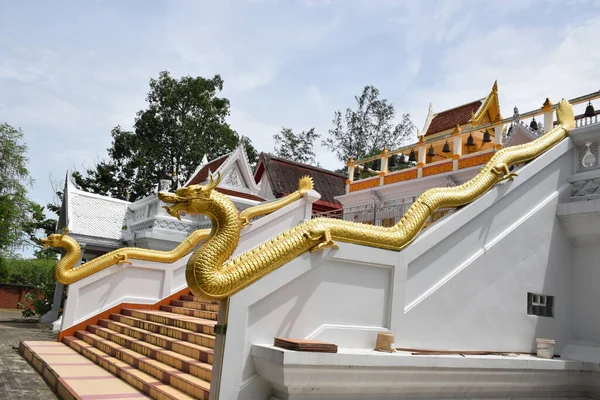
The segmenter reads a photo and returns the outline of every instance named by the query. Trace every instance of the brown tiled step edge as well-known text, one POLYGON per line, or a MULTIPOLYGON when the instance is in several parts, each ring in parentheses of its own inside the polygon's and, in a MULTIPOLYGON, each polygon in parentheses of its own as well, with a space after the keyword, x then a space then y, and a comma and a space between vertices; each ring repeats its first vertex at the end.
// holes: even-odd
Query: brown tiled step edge
POLYGON ((106 370, 95 364, 90 360, 64 344, 59 342, 37 341, 20 342, 19 352, 34 368, 44 379, 53 392, 62 400, 71 400, 91 398, 117 399, 121 400, 130 399, 149 399, 146 395, 134 388, 106 370))
POLYGON ((147 310, 127 309, 125 308, 121 310, 121 314, 162 324, 187 329, 196 332, 212 335, 214 335, 214 326, 216 325, 216 321, 166 312, 165 311, 147 310))
POLYGON ((111 330, 154 345, 159 346, 165 349, 173 351, 177 353, 191 357, 197 360, 211 364, 213 363, 214 352, 213 348, 211 348, 157 333, 156 333, 112 320, 103 319, 98 322, 99 326, 110 329, 111 330))
POLYGON ((171 305, 161 305, 159 310, 163 311, 199 318, 207 319, 217 321, 218 312, 207 311, 190 308, 179 307, 171 305))
POLYGON ((212 370, 212 366, 205 361, 200 360, 168 350, 156 345, 151 344, 97 325, 90 325, 87 329, 90 333, 94 334, 148 357, 152 358, 177 369, 195 376, 210 382, 212 370))
POLYGON ((201 310, 208 311, 218 312, 219 306, 220 305, 206 302, 184 301, 180 300, 172 300, 171 303, 172 306, 190 308, 201 310))
POLYGON ((110 320, 129 325, 136 328, 140 328, 152 332, 167 336, 180 340, 211 348, 214 348, 215 336, 191 331, 187 329, 169 326, 159 323, 129 316, 121 314, 112 314, 110 320))
POLYGON ((201 297, 190 295, 182 295, 181 297, 180 295, 180 300, 185 301, 200 302, 204 302, 218 305, 220 301, 216 300, 206 299, 201 297))
POLYGON ((208 399, 208 395, 201 391, 198 392, 198 396, 190 396, 179 390, 172 385, 165 384, 160 380, 140 370, 136 369, 130 365, 114 357, 112 357, 82 340, 70 336, 63 339, 64 343, 68 345, 73 349, 110 372, 138 389, 152 398, 158 400, 166 399, 171 400, 179 400, 208 399))
POLYGON ((142 355, 134 351, 121 346, 118 344, 86 331, 79 331, 75 333, 77 338, 83 340, 97 349, 130 365, 134 368, 152 376, 166 384, 174 387, 191 396, 196 396, 204 390, 207 399, 210 391, 210 383, 204 380, 181 371, 175 368, 161 362, 142 355))

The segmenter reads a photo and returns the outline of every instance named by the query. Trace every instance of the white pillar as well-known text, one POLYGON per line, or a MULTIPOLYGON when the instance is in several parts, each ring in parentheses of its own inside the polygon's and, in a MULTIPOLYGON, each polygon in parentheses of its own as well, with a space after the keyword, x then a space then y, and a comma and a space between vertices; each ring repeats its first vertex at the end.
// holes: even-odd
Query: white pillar
POLYGON ((416 164, 420 167, 424 166, 424 165, 426 161, 426 157, 425 146, 422 144, 421 144, 418 149, 418 161, 417 159, 418 164, 416 164))
POLYGON ((458 161, 462 154, 462 136, 460 136, 461 129, 458 124, 457 124, 452 134, 453 138, 453 170, 458 170, 458 161))
POLYGON ((503 126, 502 124, 498 124, 494 126, 495 134, 494 143, 497 150, 501 148, 502 148, 503 142, 502 143, 503 135, 503 126))

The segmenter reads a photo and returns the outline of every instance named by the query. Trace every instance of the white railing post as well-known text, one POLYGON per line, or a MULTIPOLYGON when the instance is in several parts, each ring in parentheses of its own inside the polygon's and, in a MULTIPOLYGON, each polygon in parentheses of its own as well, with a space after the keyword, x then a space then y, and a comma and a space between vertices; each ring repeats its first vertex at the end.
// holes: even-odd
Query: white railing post
POLYGON ((384 147, 384 148, 380 154, 380 174, 379 172, 380 180, 380 186, 384 186, 384 176, 388 171, 388 157, 387 155, 388 151, 386 147, 384 147))
POLYGON ((346 182, 346 194, 349 193, 350 185, 353 182, 354 178, 354 173, 355 169, 354 160, 353 158, 350 158, 347 163, 347 174, 348 176, 346 182))
POLYGON ((498 150, 502 148, 503 144, 503 131, 502 133, 503 128, 503 124, 499 123, 494 126, 495 141, 494 139, 494 141, 495 149, 498 150))
POLYGON ((417 178, 422 178, 422 169, 424 166, 426 161, 426 157, 424 141, 424 135, 419 138, 418 156, 417 163, 417 178))
POLYGON ((458 170, 458 161, 462 154, 462 138, 460 135, 461 129, 459 125, 457 124, 452 134, 453 140, 453 154, 452 158, 453 162, 453 169, 454 171, 458 170))

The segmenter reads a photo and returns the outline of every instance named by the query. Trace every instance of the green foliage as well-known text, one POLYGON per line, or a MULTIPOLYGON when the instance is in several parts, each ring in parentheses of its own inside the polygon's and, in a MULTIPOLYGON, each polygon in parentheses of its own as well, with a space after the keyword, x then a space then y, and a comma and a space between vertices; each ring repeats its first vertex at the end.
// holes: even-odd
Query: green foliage
POLYGON ((340 161, 345 162, 350 158, 359 159, 366 157, 377 149, 387 148, 391 150, 398 147, 411 139, 414 127, 408 114, 404 114, 400 123, 394 126, 395 108, 385 99, 379 99, 379 90, 372 86, 366 86, 361 95, 355 97, 357 104, 357 110, 347 109, 343 119, 341 111, 336 111, 332 122, 333 126, 329 131, 329 136, 321 143, 334 153, 340 161))
POLYGON ((27 150, 22 131, 4 123, 0 125, 0 184, 0 254, 10 254, 14 248, 37 242, 36 233, 47 222, 42 207, 27 198, 27 188, 32 182, 26 165, 28 161, 26 154, 27 150))
POLYGON ((38 286, 35 291, 27 293, 25 298, 31 306, 19 302, 19 307, 23 309, 22 314, 25 318, 44 315, 51 310, 53 305, 52 303, 56 286, 54 283, 45 283, 38 286))
POLYGON ((7 283, 24 285, 37 287, 46 283, 54 283, 53 269, 55 264, 55 260, 49 259, 32 259, 10 258, 5 258, 4 261, 8 275, 7 279, 3 281, 7 283))
POLYGON ((26 295, 26 299, 32 306, 27 306, 21 302, 19 305, 23 310, 23 316, 28 317, 45 314, 52 308, 55 286, 53 271, 55 260, 49 259, 38 259, 0 258, 0 277, 4 268, 6 277, 0 280, 3 283, 17 284, 34 287, 36 289, 26 295))
POLYGON ((9 272, 7 264, 5 259, 1 256, 0 257, 0 282, 5 282, 7 281, 9 276, 9 272))
MULTIPOLYGON (((229 113, 229 100, 216 96, 223 88, 223 81, 219 74, 210 79, 188 76, 176 79, 165 71, 160 73, 158 79, 150 79, 150 90, 146 98, 148 105, 145 110, 140 110, 136 116, 133 131, 123 130, 119 125, 112 130, 112 146, 108 150, 110 160, 98 163, 94 168, 87 169, 85 176, 78 172, 73 174, 76 183, 84 189, 92 192, 132 201, 148 195, 156 188, 160 179, 175 172, 178 180, 175 186, 183 185, 191 176, 205 154, 210 161, 234 149, 241 139, 225 120, 229 113)), ((250 162, 255 163, 258 157, 257 152, 246 139, 245 144, 250 162)))
POLYGON ((298 162, 314 165, 317 164, 315 157, 314 146, 314 141, 320 136, 313 127, 307 131, 303 131, 297 134, 290 129, 284 127, 279 134, 275 134, 273 137, 275 141, 275 155, 298 162))

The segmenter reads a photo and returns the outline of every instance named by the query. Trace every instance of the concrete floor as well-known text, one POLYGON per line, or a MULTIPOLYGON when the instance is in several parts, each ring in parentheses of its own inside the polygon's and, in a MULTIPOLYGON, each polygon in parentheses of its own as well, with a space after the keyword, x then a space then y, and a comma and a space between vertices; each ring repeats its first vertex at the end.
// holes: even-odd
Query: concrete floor
POLYGON ((22 319, 20 310, 12 310, 0 309, 0 400, 56 400, 57 398, 48 387, 40 375, 18 354, 18 345, 21 340, 42 340, 55 341, 57 336, 44 326, 34 321, 22 319))

